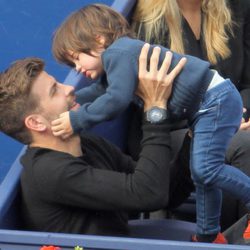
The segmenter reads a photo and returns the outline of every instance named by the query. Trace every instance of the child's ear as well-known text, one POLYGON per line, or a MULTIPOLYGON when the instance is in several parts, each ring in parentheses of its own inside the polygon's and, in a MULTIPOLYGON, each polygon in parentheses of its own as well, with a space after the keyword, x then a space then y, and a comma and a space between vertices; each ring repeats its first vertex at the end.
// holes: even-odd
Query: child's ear
POLYGON ((43 132, 44 131, 47 129, 47 125, 45 119, 44 120, 43 116, 36 114, 31 114, 26 117, 24 123, 25 121, 25 126, 29 129, 31 130, 43 132))
POLYGON ((106 41, 104 36, 100 35, 97 35, 96 38, 97 42, 104 47, 105 43, 105 41, 106 41))

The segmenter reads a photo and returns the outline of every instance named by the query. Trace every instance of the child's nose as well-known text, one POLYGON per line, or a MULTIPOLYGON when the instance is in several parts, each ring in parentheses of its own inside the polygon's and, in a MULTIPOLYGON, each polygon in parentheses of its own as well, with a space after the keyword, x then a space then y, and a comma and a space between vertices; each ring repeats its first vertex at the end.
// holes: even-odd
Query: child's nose
POLYGON ((81 69, 81 66, 77 63, 75 63, 75 69, 78 73, 81 69))

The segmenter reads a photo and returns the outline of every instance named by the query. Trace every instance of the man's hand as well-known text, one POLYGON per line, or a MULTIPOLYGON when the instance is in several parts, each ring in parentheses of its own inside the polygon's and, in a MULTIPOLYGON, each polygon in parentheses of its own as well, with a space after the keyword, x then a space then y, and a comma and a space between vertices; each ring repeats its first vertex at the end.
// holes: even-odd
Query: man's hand
POLYGON ((65 112, 61 114, 60 114, 59 118, 53 121, 52 120, 51 126, 52 132, 54 136, 59 136, 63 139, 67 139, 69 137, 73 134, 73 130, 70 121, 69 112, 65 112))
POLYGON ((141 97, 144 102, 144 111, 150 110, 149 109, 154 106, 157 106, 161 108, 166 108, 166 104, 171 94, 172 89, 172 85, 175 78, 183 68, 186 62, 186 58, 183 57, 171 72, 167 73, 171 64, 172 57, 172 53, 170 51, 166 52, 165 58, 159 70, 158 71, 158 66, 160 51, 160 47, 154 47, 152 55, 150 59, 150 63, 149 72, 147 69, 147 63, 148 53, 150 46, 149 44, 145 44, 142 49, 139 59, 139 81, 138 88, 136 94, 141 97))

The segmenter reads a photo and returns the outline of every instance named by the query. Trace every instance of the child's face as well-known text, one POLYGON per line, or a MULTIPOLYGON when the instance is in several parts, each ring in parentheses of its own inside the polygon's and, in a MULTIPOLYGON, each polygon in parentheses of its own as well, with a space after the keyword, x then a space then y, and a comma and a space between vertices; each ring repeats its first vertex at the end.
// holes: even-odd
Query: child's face
POLYGON ((91 51, 91 54, 94 56, 91 56, 85 53, 81 53, 69 51, 69 55, 72 61, 75 65, 75 68, 77 72, 81 73, 87 77, 88 78, 93 79, 97 79, 103 72, 103 67, 101 58, 101 54, 103 51, 104 50, 100 50, 97 52, 91 51))

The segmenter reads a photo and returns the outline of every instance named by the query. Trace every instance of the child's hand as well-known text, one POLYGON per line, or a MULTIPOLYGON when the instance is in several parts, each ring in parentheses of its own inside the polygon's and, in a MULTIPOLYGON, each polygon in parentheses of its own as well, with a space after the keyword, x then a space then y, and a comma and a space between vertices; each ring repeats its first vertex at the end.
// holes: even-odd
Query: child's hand
POLYGON ((54 136, 59 136, 63 139, 67 139, 69 137, 73 134, 73 130, 70 121, 69 112, 65 112, 61 114, 60 114, 59 118, 55 120, 52 121, 51 126, 52 132, 54 136))

